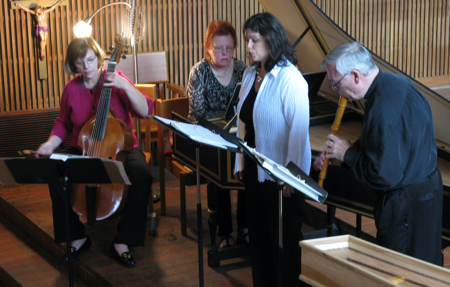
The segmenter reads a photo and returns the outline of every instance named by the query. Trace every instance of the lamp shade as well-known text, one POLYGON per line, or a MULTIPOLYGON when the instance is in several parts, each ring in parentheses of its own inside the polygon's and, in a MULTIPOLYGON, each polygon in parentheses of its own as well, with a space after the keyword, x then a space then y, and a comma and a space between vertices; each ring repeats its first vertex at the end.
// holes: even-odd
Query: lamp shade
POLYGON ((91 35, 92 31, 92 26, 88 24, 84 21, 80 21, 73 27, 74 33, 77 38, 85 37, 89 37, 91 35))

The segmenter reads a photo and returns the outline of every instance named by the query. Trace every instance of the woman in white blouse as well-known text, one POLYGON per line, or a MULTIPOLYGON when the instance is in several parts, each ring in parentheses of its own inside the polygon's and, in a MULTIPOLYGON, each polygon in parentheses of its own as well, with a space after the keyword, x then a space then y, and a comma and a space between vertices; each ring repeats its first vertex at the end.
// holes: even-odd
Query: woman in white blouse
MULTIPOLYGON (((238 115, 238 137, 264 155, 285 167, 291 161, 309 175, 311 162, 311 152, 309 140, 309 116, 308 85, 296 67, 297 59, 291 48, 289 39, 284 29, 276 17, 269 13, 261 13, 253 16, 246 21, 243 28, 248 51, 253 63, 244 73, 242 87, 239 94, 238 115)), ((236 157, 235 178, 244 182, 247 194, 248 204, 247 208, 253 278, 254 286, 277 286, 278 268, 282 268, 282 276, 283 286, 299 286, 302 282, 298 279, 301 272, 301 251, 298 242, 304 238, 301 231, 302 223, 302 207, 305 199, 301 193, 288 186, 283 190, 283 266, 277 266, 278 242, 278 186, 271 177, 260 168, 248 157, 238 154, 236 157)))

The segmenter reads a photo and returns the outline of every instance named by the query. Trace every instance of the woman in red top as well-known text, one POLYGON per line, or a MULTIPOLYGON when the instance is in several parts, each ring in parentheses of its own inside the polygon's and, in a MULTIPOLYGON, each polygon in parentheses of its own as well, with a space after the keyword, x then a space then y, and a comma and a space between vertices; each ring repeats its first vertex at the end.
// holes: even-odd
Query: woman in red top
MULTIPOLYGON (((87 121, 95 115, 103 86, 112 88, 110 106, 114 111, 115 115, 123 121, 132 130, 132 117, 144 118, 152 112, 153 103, 148 97, 140 92, 121 72, 107 73, 102 68, 104 61, 104 53, 97 43, 91 38, 76 38, 69 44, 65 61, 65 70, 70 74, 79 74, 68 82, 64 89, 60 105, 60 115, 56 120, 49 139, 38 148, 37 155, 49 156, 57 148, 66 142, 70 133, 72 137, 67 153, 76 154, 82 154, 82 149, 78 144, 78 138, 81 129, 87 121)), ((129 188, 126 204, 117 227, 117 234, 110 248, 111 256, 119 261, 127 267, 133 267, 136 263, 129 251, 130 246, 144 245, 145 240, 147 216, 147 205, 150 193, 152 181, 151 173, 143 153, 137 147, 136 137, 133 133, 134 141, 134 149, 127 154, 124 164, 125 170, 132 184, 129 188)), ((71 257, 76 258, 84 251, 89 249, 92 243, 90 239, 85 233, 85 227, 76 213, 71 210, 69 216, 69 226, 71 245, 71 257)), ((66 241, 66 233, 64 219, 64 200, 61 189, 58 185, 49 185, 52 202, 55 239, 57 243, 66 241)), ((68 260, 68 253, 63 257, 68 260)))

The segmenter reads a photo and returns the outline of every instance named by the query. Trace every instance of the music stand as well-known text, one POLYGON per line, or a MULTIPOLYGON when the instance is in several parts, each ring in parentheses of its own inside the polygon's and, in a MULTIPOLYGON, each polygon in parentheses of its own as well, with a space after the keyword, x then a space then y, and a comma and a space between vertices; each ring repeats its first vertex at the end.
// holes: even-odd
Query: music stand
POLYGON ((202 214, 200 180, 200 147, 205 145, 228 150, 234 152, 239 152, 237 144, 230 140, 230 136, 237 140, 235 136, 229 134, 213 124, 205 120, 200 120, 196 126, 196 124, 184 123, 156 116, 150 116, 150 118, 154 120, 179 136, 191 141, 194 143, 196 151, 196 169, 197 191, 197 212, 198 234, 198 251, 199 273, 199 286, 204 287, 203 258, 203 246, 202 223, 202 214))
POLYGON ((68 217, 70 205, 68 194, 72 184, 103 184, 114 183, 131 185, 121 162, 107 159, 93 158, 89 158, 77 156, 71 157, 65 154, 66 160, 59 159, 39 158, 0 158, 0 184, 29 184, 33 183, 44 184, 59 184, 63 190, 65 198, 65 217, 67 237, 67 251, 68 255, 69 281, 70 286, 73 286, 73 277, 70 239, 69 234, 69 226, 68 217))
POLYGON ((324 189, 320 187, 317 183, 292 162, 289 163, 286 168, 274 162, 258 152, 254 149, 247 146, 247 144, 241 141, 237 144, 242 148, 244 154, 248 156, 253 160, 268 174, 274 179, 277 184, 278 189, 279 211, 278 209, 279 217, 279 238, 278 242, 279 246, 278 251, 278 286, 282 287, 282 276, 281 267, 283 263, 283 231, 282 192, 285 186, 289 184, 295 189, 316 201, 320 203, 324 202, 328 194, 324 189))

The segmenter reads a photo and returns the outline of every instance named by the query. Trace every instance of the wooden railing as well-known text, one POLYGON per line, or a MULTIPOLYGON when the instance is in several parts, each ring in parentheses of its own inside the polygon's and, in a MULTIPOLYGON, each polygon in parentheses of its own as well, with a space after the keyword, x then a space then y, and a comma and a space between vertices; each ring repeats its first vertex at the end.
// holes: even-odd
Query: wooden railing
POLYGON ((449 47, 450 39, 449 0, 353 0, 349 1, 331 0, 313 0, 333 21, 354 38, 362 43, 380 57, 412 77, 418 79, 438 77, 442 80, 436 84, 450 84, 450 51, 449 47))

